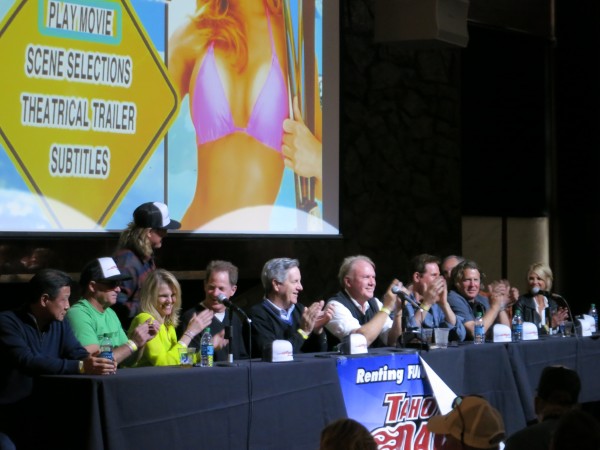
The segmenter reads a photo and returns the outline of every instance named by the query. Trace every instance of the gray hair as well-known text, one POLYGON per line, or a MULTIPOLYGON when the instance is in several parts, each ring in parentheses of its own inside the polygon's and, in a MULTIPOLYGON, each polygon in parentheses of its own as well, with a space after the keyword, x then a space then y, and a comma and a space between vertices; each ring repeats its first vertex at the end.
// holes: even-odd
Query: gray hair
POLYGON ((338 280, 340 284, 341 288, 344 288, 344 280, 347 275, 352 271, 354 264, 358 261, 364 261, 371 265, 375 270, 375 264, 368 256, 362 255, 356 255, 354 256, 350 256, 345 258, 342 263, 339 270, 338 276, 338 280))
POLYGON ((297 259, 287 258, 273 258, 265 263, 261 273, 261 280, 266 296, 272 291, 272 280, 275 280, 280 283, 285 282, 289 270, 295 267, 299 267, 299 262, 297 259))

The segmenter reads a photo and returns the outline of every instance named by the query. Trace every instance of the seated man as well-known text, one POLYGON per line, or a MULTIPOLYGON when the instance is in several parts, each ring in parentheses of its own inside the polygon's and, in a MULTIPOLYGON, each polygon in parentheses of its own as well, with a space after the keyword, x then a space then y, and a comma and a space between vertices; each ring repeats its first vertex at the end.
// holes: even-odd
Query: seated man
POLYGON ((421 254, 414 257, 411 261, 411 282, 408 288, 408 300, 405 304, 404 310, 408 326, 422 328, 451 328, 450 340, 456 340, 463 341, 466 336, 466 331, 461 321, 457 319, 448 302, 448 293, 445 279, 441 275, 439 267, 439 257, 427 254, 421 254))
POLYGON ((24 305, 20 309, 13 311, 4 311, 0 313, 0 404, 0 431, 6 433, 14 442, 17 448, 32 448, 29 441, 36 436, 27 429, 45 419, 46 407, 36 408, 31 397, 35 376, 49 374, 90 374, 103 375, 115 373, 116 364, 111 360, 90 356, 87 350, 78 342, 68 322, 63 321, 69 307, 72 280, 66 273, 52 269, 43 269, 31 278, 27 286, 27 292, 24 305))
POLYGON ((102 257, 88 262, 82 270, 80 277, 80 285, 82 289, 82 298, 69 309, 66 316, 77 338, 90 354, 95 354, 99 351, 101 338, 106 334, 110 337, 113 345, 113 358, 119 365, 130 358, 134 359, 134 355, 151 339, 155 337, 157 333, 155 326, 148 321, 136 327, 128 338, 115 311, 110 307, 116 304, 121 281, 130 279, 129 275, 122 274, 113 259, 109 257, 102 257))
POLYGON ((360 255, 345 258, 340 268, 338 277, 340 284, 341 290, 328 300, 327 305, 334 305, 335 311, 332 318, 326 326, 327 330, 332 336, 329 348, 334 348, 344 337, 353 333, 359 333, 365 336, 368 345, 373 347, 396 346, 398 338, 402 332, 402 313, 400 300, 391 290, 392 286, 399 285, 397 279, 391 284, 385 294, 383 303, 374 296, 374 292, 376 284, 375 275, 375 265, 369 257, 360 255))
POLYGON ((444 278, 447 284, 449 290, 452 286, 452 269, 457 265, 462 262, 465 258, 461 256, 455 255, 447 255, 443 260, 441 264, 441 271, 444 278))
MULTIPOLYGON (((204 283, 204 299, 195 306, 185 312, 178 327, 177 333, 179 337, 183 334, 187 325, 194 313, 199 313, 207 309, 212 310, 214 314, 210 327, 214 345, 214 361, 229 361, 230 353, 234 359, 248 358, 244 340, 242 323, 239 316, 228 309, 219 299, 219 295, 224 295, 229 301, 237 290, 238 268, 230 262, 216 260, 209 262, 206 268, 204 283)), ((202 332, 191 340, 189 346, 199 349, 202 332)))
POLYGON ((560 418, 567 412, 575 408, 578 404, 578 399, 581 388, 581 381, 576 371, 560 366, 548 366, 543 369, 540 377, 536 396, 534 400, 535 411, 539 422, 514 433, 506 440, 505 450, 547 450, 550 446, 552 436, 558 425, 560 418))
POLYGON ((327 351, 327 339, 322 327, 332 318, 333 311, 331 306, 323 308, 324 304, 323 300, 314 303, 307 307, 298 302, 299 293, 303 290, 298 260, 287 258, 276 258, 267 261, 262 270, 261 279, 265 293, 265 297, 261 303, 254 305, 248 313, 252 321, 251 331, 252 343, 252 357, 258 357, 263 356, 263 350, 275 340, 286 340, 292 343, 293 353, 327 351))
POLYGON ((490 298, 480 295, 482 274, 476 262, 469 260, 465 260, 452 269, 452 289, 448 294, 448 302, 457 319, 462 321, 467 332, 467 339, 474 340, 475 312, 482 312, 484 325, 484 332, 488 333, 495 323, 501 323, 510 327, 510 322, 505 308, 509 301, 506 291, 491 293, 490 298))

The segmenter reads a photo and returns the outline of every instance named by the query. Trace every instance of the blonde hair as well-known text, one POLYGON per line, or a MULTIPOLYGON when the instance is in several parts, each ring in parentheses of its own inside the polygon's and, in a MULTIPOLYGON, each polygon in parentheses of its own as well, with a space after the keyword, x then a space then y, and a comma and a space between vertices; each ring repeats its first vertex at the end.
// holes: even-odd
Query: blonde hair
MULTIPOLYGON (((196 11, 191 18, 199 33, 207 38, 207 43, 216 42, 228 49, 234 50, 231 59, 232 65, 240 72, 245 68, 248 60, 248 47, 245 32, 245 24, 235 6, 230 3, 229 0, 196 0, 196 11)), ((264 0, 264 4, 270 15, 281 15, 283 11, 283 0, 264 0)))
POLYGON ((546 285, 546 290, 551 292, 553 281, 553 273, 550 267, 546 263, 538 262, 531 265, 527 273, 527 277, 526 281, 528 280, 529 274, 533 273, 540 277, 544 281, 546 285))
POLYGON ((151 258, 153 254, 153 248, 148 235, 149 228, 138 227, 134 222, 130 222, 125 230, 123 230, 119 238, 118 246, 120 249, 124 248, 132 251, 142 259, 147 260, 151 258))
POLYGON ((147 277, 143 282, 140 294, 140 310, 147 313, 159 320, 162 316, 158 311, 159 295, 160 288, 164 283, 172 290, 175 301, 171 314, 164 318, 164 324, 177 327, 179 323, 179 317, 182 303, 181 294, 181 288, 179 283, 175 276, 170 272, 164 269, 158 269, 149 273, 147 277))

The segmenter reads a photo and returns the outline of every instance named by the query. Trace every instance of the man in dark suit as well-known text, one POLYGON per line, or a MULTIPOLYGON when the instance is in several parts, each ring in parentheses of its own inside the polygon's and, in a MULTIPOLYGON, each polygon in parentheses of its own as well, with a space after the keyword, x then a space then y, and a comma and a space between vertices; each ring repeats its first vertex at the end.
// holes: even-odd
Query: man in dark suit
MULTIPOLYGON (((213 338, 215 362, 224 362, 229 361, 230 354, 234 360, 249 357, 244 343, 242 322, 239 316, 226 307, 222 299, 230 300, 237 290, 238 268, 229 261, 215 260, 207 264, 204 282, 204 299, 196 305, 185 312, 178 328, 178 337, 183 334, 194 313, 198 314, 204 310, 212 310, 214 314, 210 328, 213 338)), ((203 332, 193 338, 189 346, 200 349, 200 342, 203 332)))
POLYGON ((294 353, 327 351, 327 340, 323 327, 331 319, 333 312, 333 307, 324 307, 324 301, 320 300, 307 307, 298 302, 298 297, 303 288, 301 282, 301 277, 298 260, 289 258, 275 258, 270 260, 264 265, 261 275, 261 279, 265 293, 264 300, 250 309, 249 314, 252 321, 252 356, 263 356, 263 351, 275 340, 286 340, 290 342, 294 353))

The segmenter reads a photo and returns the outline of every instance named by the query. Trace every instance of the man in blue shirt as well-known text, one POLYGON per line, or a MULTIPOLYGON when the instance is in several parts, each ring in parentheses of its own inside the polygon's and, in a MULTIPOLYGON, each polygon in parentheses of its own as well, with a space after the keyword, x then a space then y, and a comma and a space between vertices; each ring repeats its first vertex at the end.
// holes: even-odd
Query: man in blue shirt
POLYGON ((405 305, 406 320, 409 327, 426 328, 447 328, 451 330, 450 340, 456 340, 463 341, 466 336, 466 331, 461 320, 457 319, 448 302, 448 293, 445 280, 441 274, 439 264, 439 258, 433 255, 421 254, 414 257, 411 261, 411 276, 408 291, 408 301, 405 305))
POLYGON ((14 311, 5 311, 0 314, 0 403, 0 430, 10 436, 19 449, 21 444, 28 448, 23 439, 30 439, 34 433, 28 433, 27 424, 36 424, 36 414, 41 414, 33 403, 32 394, 36 376, 48 374, 107 374, 114 373, 116 369, 115 363, 108 359, 93 357, 82 347, 65 318, 69 305, 72 280, 66 273, 52 269, 44 269, 34 275, 28 284, 28 295, 22 308, 14 311))
POLYGON ((480 294, 482 274, 476 262, 471 260, 465 260, 453 268, 452 273, 452 289, 448 294, 448 301, 458 320, 462 320, 463 324, 467 331, 467 338, 473 340, 474 336, 475 312, 482 312, 485 332, 487 333, 495 323, 499 323, 510 326, 510 321, 505 308, 508 303, 508 298, 505 294, 497 292, 494 293, 488 298, 480 294))

